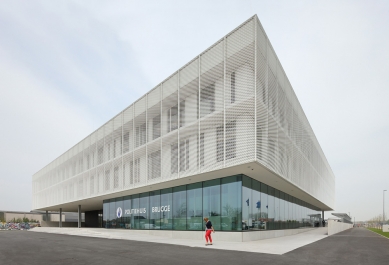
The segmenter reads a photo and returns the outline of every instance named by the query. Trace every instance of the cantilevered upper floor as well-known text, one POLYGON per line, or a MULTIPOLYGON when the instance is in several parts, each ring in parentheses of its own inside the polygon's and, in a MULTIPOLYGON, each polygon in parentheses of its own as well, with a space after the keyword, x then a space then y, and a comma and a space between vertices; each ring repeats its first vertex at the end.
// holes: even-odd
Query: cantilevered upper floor
POLYGON ((188 181, 195 182, 235 174, 244 174, 281 190, 324 210, 332 209, 334 205, 335 178, 284 71, 257 17, 253 16, 173 74, 117 115, 33 176, 33 209, 56 210, 61 207, 68 211, 76 209, 81 202, 89 209, 102 209, 103 199, 181 184, 188 181))

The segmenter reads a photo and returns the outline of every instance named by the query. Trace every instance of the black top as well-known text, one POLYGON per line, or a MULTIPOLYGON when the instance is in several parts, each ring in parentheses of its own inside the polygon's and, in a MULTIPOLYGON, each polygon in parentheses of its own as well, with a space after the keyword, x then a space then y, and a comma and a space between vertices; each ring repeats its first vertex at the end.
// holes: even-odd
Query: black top
POLYGON ((212 225, 211 221, 208 221, 206 224, 206 228, 209 229, 213 228, 212 227, 212 225))

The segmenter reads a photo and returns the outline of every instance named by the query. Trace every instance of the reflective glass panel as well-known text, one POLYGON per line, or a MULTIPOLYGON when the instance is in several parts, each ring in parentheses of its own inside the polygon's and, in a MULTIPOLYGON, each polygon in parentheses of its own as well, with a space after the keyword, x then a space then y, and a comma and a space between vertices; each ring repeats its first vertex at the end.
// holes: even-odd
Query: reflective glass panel
MULTIPOLYGON (((285 213, 285 217, 286 223, 288 223, 290 219, 289 216, 289 196, 288 194, 284 193, 284 197, 285 213)), ((288 229, 288 227, 285 228, 288 229)), ((286 225, 287 227, 287 224, 286 225)))
POLYGON ((187 230, 203 230, 202 205, 202 182, 198 183, 187 185, 187 230))
POLYGON ((268 230, 268 224, 269 220, 268 215, 268 193, 267 195, 268 190, 268 186, 265 184, 261 183, 261 188, 260 186, 261 192, 261 219, 263 223, 263 229, 268 230))
POLYGON ((131 196, 125 196, 123 202, 123 210, 124 228, 127 229, 131 229, 131 196))
POLYGON ((150 214, 150 220, 149 225, 150 229, 160 229, 161 227, 161 212, 168 211, 170 211, 170 205, 161 205, 160 202, 160 190, 156 191, 154 191, 150 192, 150 206, 149 210, 150 214))
POLYGON ((291 202, 292 214, 292 219, 291 228, 296 228, 296 211, 295 198, 293 196, 289 196, 291 202))
POLYGON ((161 205, 167 206, 170 208, 166 211, 161 212, 161 216, 160 229, 168 230, 172 230, 173 226, 173 210, 172 205, 173 207, 172 198, 172 188, 167 188, 169 189, 165 189, 161 190, 161 205))
POLYGON ((275 203, 274 192, 274 188, 269 186, 268 187, 268 219, 269 223, 268 228, 270 230, 274 230, 275 228, 275 222, 274 224, 275 216, 275 203))
POLYGON ((108 208, 110 208, 109 213, 109 228, 116 228, 116 212, 115 203, 115 199, 111 199, 109 203, 110 207, 108 208))
POLYGON ((286 229, 285 220, 286 222, 285 211, 285 202, 284 193, 280 191, 279 194, 280 192, 280 202, 279 200, 280 208, 280 215, 281 225, 280 229, 286 229))
POLYGON ((173 190, 173 230, 186 230, 186 218, 187 214, 186 209, 186 186, 184 185, 185 186, 174 187, 173 190))
POLYGON ((132 195, 131 204, 132 205, 131 209, 132 213, 131 216, 131 220, 132 228, 136 229, 140 229, 139 226, 139 194, 135 195, 132 195))
POLYGON ((123 197, 119 197, 121 198, 117 198, 116 201, 115 206, 116 228, 125 228, 123 214, 123 197))
POLYGON ((150 228, 149 219, 149 193, 148 192, 140 194, 139 199, 139 229, 152 229, 150 228))
POLYGON ((287 229, 316 226, 321 220, 317 214, 321 213, 317 208, 297 198, 243 175, 238 175, 171 188, 107 200, 103 200, 103 226, 107 228, 134 229, 194 230, 199 231, 204 229, 203 217, 208 217, 216 230, 227 231, 240 231, 282 229, 287 229))
POLYGON ((261 217, 261 205, 262 207, 261 196, 260 187, 261 183, 260 182, 253 179, 252 182, 252 201, 251 205, 252 217, 253 221, 252 222, 252 229, 255 230, 263 230, 264 228, 264 223, 261 217))
POLYGON ((301 214, 301 204, 300 200, 296 198, 297 215, 296 222, 297 220, 297 226, 300 227, 301 227, 302 222, 301 219, 302 219, 301 214))
POLYGON ((108 222, 107 222, 109 218, 109 200, 104 200, 103 203, 103 226, 104 228, 108 228, 108 222))
POLYGON ((241 205, 241 190, 242 192, 241 175, 228 177, 221 179, 221 204, 222 212, 221 221, 221 225, 220 229, 227 231, 238 231, 242 230, 242 222, 241 218, 242 214, 241 205))
POLYGON ((279 190, 275 189, 274 188, 275 193, 274 197, 275 207, 275 215, 274 213, 275 219, 275 229, 281 229, 280 216, 280 201, 279 196, 280 198, 279 190))
POLYGON ((253 201, 252 200, 251 195, 252 197, 252 179, 248 177, 243 175, 242 178, 242 199, 241 204, 242 204, 241 208, 242 212, 242 222, 241 226, 243 231, 249 230, 252 226, 252 214, 250 205, 251 205, 253 201))
POLYGON ((221 223, 221 213, 220 209, 221 205, 220 200, 221 196, 220 191, 220 179, 217 179, 213 180, 207 181, 203 183, 203 217, 208 217, 212 223, 213 226, 215 230, 222 230, 220 229, 221 223))

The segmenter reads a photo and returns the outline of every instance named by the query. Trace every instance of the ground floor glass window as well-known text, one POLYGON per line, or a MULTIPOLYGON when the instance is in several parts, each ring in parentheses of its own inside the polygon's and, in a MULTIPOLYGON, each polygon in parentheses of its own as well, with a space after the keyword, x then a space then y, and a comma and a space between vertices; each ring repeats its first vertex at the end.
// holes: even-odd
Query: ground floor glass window
POLYGON ((181 230, 200 231, 204 230, 204 222, 202 218, 206 217, 210 219, 215 229, 221 231, 250 231, 291 229, 316 226, 318 222, 319 209, 290 195, 265 184, 244 175, 236 175, 227 177, 170 188, 106 200, 103 204, 103 227, 117 229, 132 229, 181 230))

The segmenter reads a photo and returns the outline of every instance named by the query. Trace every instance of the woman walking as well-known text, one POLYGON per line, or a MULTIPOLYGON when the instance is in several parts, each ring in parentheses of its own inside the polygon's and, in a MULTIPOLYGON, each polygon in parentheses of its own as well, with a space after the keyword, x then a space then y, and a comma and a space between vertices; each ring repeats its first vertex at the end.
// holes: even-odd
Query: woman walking
POLYGON ((212 241, 211 232, 214 232, 214 229, 211 222, 208 218, 205 217, 204 219, 206 228, 205 233, 206 244, 204 245, 212 245, 212 241), (207 242, 209 241, 210 243, 207 242))

